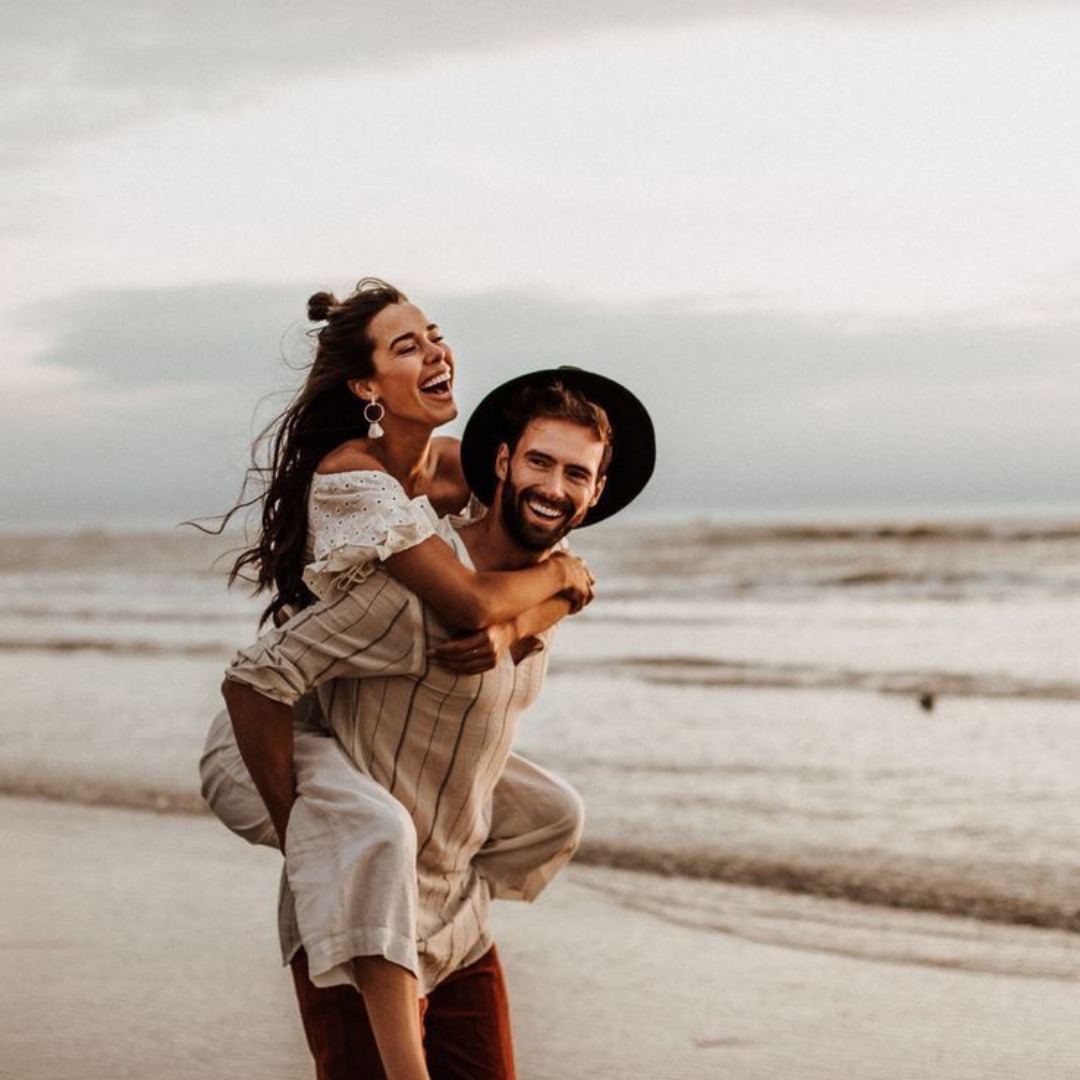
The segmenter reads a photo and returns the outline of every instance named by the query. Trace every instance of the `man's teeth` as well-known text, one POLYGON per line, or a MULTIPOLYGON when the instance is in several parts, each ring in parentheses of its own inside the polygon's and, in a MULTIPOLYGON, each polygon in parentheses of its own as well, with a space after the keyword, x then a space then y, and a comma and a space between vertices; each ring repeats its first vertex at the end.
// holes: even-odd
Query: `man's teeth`
POLYGON ((560 518, 564 515, 562 511, 534 501, 529 501, 527 505, 538 516, 552 520, 560 518))

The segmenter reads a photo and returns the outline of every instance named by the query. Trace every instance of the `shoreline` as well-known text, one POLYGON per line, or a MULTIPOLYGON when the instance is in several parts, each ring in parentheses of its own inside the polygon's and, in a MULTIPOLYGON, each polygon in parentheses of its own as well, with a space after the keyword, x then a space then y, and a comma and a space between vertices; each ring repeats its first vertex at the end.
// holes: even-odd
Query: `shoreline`
MULTIPOLYGON (((1074 1025, 1080 1002, 1075 950, 1046 931, 993 928, 971 920, 925 917, 813 899, 794 905, 736 886, 709 886, 600 868, 572 866, 535 905, 496 904, 496 934, 511 988, 520 1080, 604 1080, 634 1075, 653 1080, 828 1078, 832 1080, 1066 1080, 1080 1072, 1074 1025)), ((287 975, 278 964, 274 921, 278 855, 246 847, 206 816, 161 814, 4 797, 7 825, 0 840, 8 875, 1 940, 8 976, 0 993, 0 1055, 6 1074, 24 1080, 93 1080, 126 1077, 283 1080, 312 1074, 287 975)))
MULTIPOLYGON (((698 888, 774 896, 777 904, 838 904, 853 911, 876 910, 928 920, 958 918, 1018 932, 1034 930, 1075 936, 1076 963, 1067 967, 1080 978, 1080 910, 977 889, 973 886, 942 891, 940 882, 915 885, 904 867, 878 870, 878 878, 868 878, 855 863, 847 865, 845 877, 834 867, 817 867, 746 855, 654 849, 644 851, 586 837, 574 860, 573 871, 611 876, 625 874, 644 879, 681 881, 686 889, 698 888)), ((0 799, 15 799, 95 809, 127 810, 142 813, 217 821, 196 790, 168 791, 156 787, 101 784, 64 777, 30 779, 9 777, 0 772, 0 799)))

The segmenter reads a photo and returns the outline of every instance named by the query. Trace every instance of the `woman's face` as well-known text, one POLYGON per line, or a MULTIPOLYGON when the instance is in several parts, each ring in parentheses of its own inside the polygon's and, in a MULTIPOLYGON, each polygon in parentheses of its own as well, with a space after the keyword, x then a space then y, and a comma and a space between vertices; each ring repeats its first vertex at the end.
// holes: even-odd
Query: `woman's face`
POLYGON ((412 303, 398 303, 384 308, 368 323, 368 334, 374 346, 372 356, 375 373, 371 378, 350 383, 355 392, 368 399, 374 394, 386 411, 383 426, 391 417, 420 422, 432 427, 440 426, 455 418, 458 410, 453 395, 454 357, 438 328, 412 303))

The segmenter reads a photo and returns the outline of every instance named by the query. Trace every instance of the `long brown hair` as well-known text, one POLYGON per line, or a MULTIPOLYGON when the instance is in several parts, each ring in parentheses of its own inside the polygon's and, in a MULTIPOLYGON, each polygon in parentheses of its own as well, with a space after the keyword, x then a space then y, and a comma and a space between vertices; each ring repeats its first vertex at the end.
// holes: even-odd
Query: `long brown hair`
POLYGON ((408 301, 404 294, 383 280, 366 276, 343 302, 328 292, 315 293, 308 301, 308 319, 326 324, 310 332, 316 343, 314 358, 302 388, 290 404, 256 439, 240 499, 224 518, 222 529, 236 511, 261 503, 261 525, 257 541, 238 556, 229 573, 230 585, 239 578, 253 581, 257 592, 273 589, 273 597, 261 619, 273 618, 287 606, 304 607, 315 599, 301 579, 307 553, 307 492, 317 465, 328 452, 345 441, 368 434, 363 402, 346 385, 351 380, 372 377, 374 344, 367 332, 370 322, 383 308, 408 301), (248 498, 247 491, 254 485, 259 490, 248 498))

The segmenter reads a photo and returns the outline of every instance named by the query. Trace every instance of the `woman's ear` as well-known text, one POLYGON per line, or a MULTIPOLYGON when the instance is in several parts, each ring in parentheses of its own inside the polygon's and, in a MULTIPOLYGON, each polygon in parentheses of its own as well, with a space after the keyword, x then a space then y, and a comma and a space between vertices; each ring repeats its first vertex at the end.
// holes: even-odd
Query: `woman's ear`
POLYGON ((367 402, 375 400, 377 396, 369 380, 363 379, 347 380, 347 387, 357 397, 367 402))

